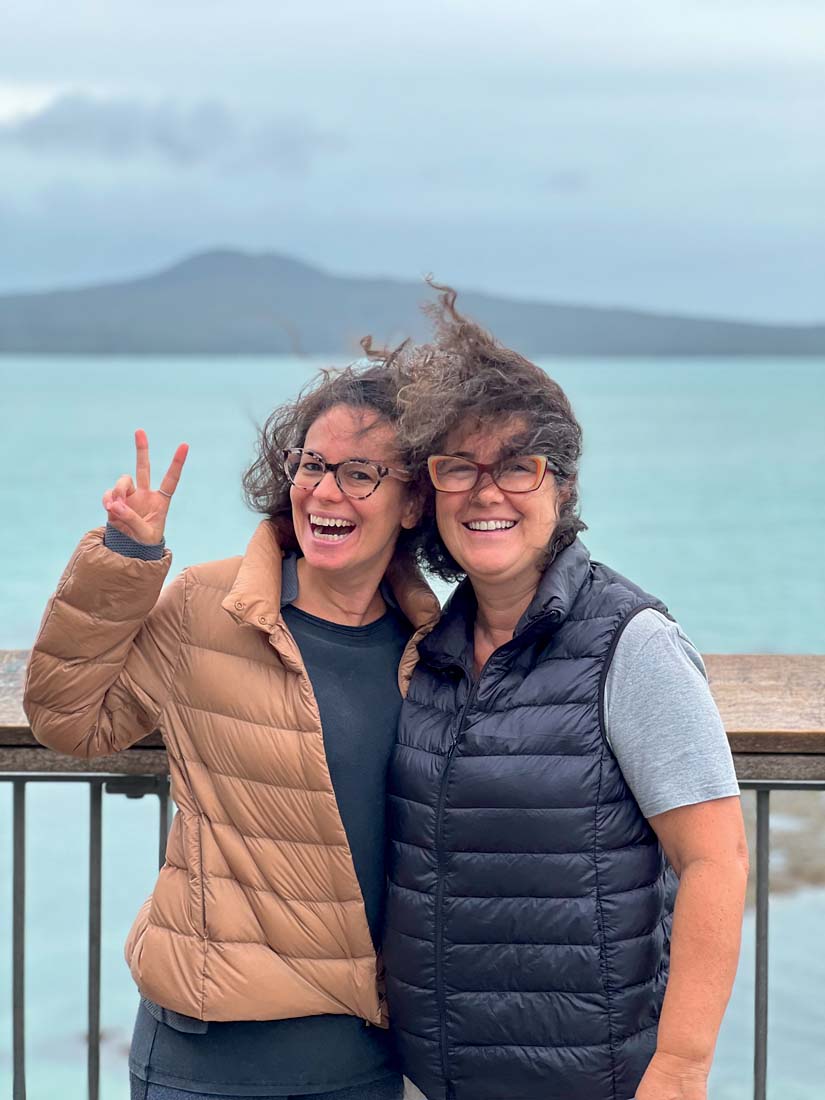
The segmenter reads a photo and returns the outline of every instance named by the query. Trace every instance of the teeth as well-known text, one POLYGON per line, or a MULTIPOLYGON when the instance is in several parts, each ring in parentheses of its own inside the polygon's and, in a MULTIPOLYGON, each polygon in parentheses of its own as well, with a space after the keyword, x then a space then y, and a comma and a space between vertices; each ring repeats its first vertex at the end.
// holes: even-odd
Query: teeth
POLYGON ((348 521, 340 518, 324 517, 310 514, 309 520, 313 526, 341 527, 352 528, 356 525, 348 521))
POLYGON ((331 532, 314 532, 314 538, 326 541, 340 541, 346 538, 350 532, 348 531, 340 533, 335 533, 331 532))
POLYGON ((466 525, 472 530, 482 531, 497 530, 504 530, 512 528, 516 525, 516 521, 495 520, 489 521, 480 520, 482 521, 471 521, 466 525))

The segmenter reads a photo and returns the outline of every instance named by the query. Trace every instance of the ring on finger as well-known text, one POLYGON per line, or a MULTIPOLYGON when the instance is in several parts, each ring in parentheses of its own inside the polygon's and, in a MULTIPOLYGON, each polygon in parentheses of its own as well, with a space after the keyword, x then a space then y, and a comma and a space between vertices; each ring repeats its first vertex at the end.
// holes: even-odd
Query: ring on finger
POLYGON ((162 495, 169 499, 171 499, 173 494, 168 492, 161 489, 156 490, 162 495))

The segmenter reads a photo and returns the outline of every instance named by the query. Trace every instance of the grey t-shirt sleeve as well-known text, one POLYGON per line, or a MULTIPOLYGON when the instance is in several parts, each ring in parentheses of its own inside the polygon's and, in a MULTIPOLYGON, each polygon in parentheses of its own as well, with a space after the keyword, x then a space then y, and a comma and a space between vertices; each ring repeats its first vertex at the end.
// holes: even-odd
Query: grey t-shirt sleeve
POLYGON ((644 609, 628 623, 618 641, 605 683, 605 723, 607 740, 642 811, 647 818, 678 807, 740 794, 726 733, 708 685, 701 656, 678 625, 653 609, 644 609))

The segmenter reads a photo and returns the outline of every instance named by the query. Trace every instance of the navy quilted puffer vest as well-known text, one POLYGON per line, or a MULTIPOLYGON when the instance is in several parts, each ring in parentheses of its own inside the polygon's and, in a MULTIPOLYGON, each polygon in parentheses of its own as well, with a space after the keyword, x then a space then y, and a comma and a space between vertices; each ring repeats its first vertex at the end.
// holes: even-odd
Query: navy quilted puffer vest
POLYGON ((384 953, 390 1011, 407 1073, 430 1100, 630 1100, 655 1048, 657 1024, 666 982, 675 877, 602 735, 602 701, 608 662, 625 623, 644 607, 665 608, 626 579, 591 559, 578 540, 562 552, 543 577, 536 596, 510 641, 493 654, 476 683, 471 680, 474 597, 467 581, 459 588, 435 631, 420 646, 421 661, 411 681, 390 774, 390 884, 384 953))

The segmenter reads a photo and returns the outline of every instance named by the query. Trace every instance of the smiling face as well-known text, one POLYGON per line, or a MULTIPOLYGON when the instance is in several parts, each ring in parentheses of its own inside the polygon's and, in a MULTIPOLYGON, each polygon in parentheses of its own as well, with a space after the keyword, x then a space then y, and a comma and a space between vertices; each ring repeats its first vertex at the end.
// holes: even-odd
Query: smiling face
MULTIPOLYGON (((484 474, 474 489, 463 492, 435 494, 436 518, 440 535, 451 555, 474 583, 525 586, 539 581, 541 563, 556 525, 560 498, 552 473, 548 470, 540 487, 533 492, 507 493, 498 488, 488 474, 484 474)), ((524 432, 526 425, 518 417, 499 425, 461 425, 447 436, 442 453, 461 455, 480 463, 494 463, 504 454, 510 454, 513 440, 524 432)))
MULTIPOLYGON (((324 570, 333 570, 360 580, 374 572, 377 585, 391 559, 400 530, 414 526, 418 511, 404 482, 387 476, 369 497, 354 500, 343 493, 331 472, 327 471, 315 489, 291 488, 290 497, 295 535, 309 567, 324 570)), ((339 405, 326 411, 312 424, 302 444, 304 449, 315 452, 332 464, 355 458, 366 459, 394 468, 404 467, 398 452, 394 428, 371 410, 339 405)))

